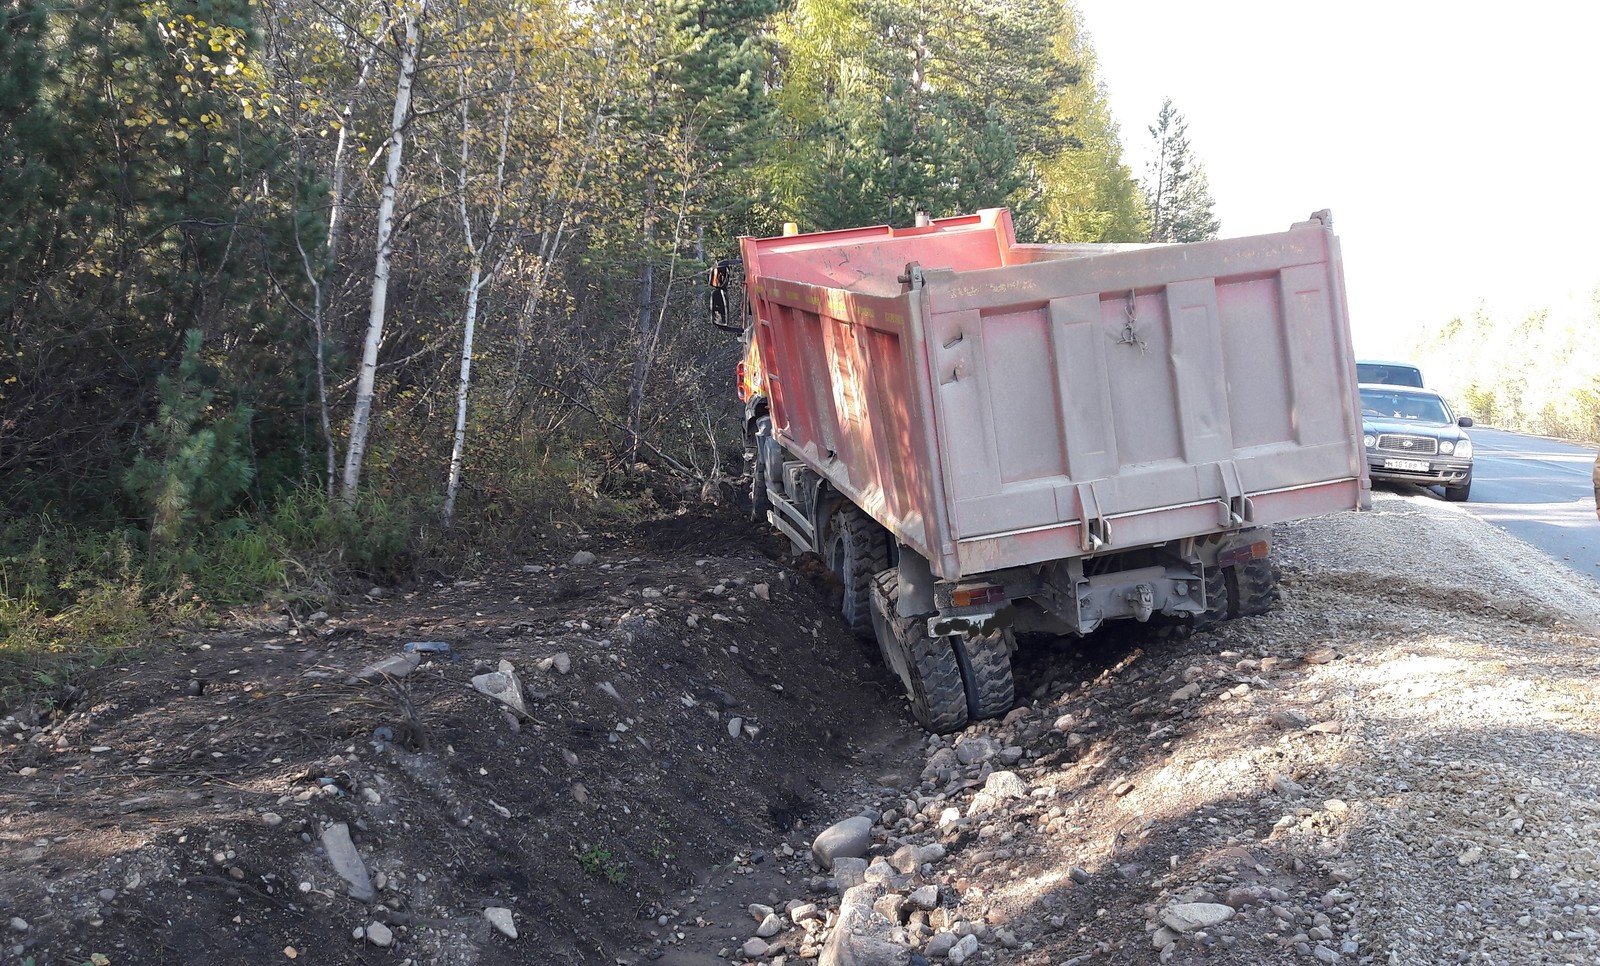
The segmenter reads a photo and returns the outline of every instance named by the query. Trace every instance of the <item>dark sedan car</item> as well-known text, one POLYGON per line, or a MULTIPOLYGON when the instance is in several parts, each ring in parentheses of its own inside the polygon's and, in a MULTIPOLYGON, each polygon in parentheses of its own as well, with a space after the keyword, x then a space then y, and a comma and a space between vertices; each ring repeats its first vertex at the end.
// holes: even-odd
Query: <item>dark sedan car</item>
POLYGON ((1445 498, 1458 503, 1469 498, 1472 476, 1472 443, 1462 429, 1473 424, 1469 417, 1457 418, 1443 398, 1431 390, 1404 388, 1388 385, 1360 385, 1359 390, 1362 408, 1363 440, 1373 480, 1403 481, 1428 486, 1443 485, 1445 498))

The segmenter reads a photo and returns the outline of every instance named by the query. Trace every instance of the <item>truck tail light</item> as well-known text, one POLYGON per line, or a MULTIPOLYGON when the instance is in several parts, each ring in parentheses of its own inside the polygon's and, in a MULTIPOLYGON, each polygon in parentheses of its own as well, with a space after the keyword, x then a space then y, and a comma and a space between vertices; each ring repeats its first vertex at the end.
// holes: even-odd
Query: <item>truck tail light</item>
POLYGON ((992 585, 988 586, 963 588, 953 591, 951 597, 951 604, 956 607, 965 607, 1004 602, 1007 598, 1003 586, 992 585))
POLYGON ((1247 545, 1238 547, 1218 555, 1217 560, 1217 567, 1229 567, 1248 560, 1264 558, 1270 555, 1270 541, 1263 540, 1247 545))

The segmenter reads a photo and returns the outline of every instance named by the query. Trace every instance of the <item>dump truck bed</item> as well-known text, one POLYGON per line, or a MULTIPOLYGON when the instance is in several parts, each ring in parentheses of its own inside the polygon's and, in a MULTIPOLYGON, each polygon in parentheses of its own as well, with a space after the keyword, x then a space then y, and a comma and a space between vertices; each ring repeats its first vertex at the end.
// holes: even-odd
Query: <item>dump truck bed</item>
POLYGON ((775 437, 797 458, 931 562, 935 574, 948 580, 1007 567, 1115 551, 1365 505, 1367 489, 1338 242, 1322 218, 1281 233, 1190 244, 1128 247, 1017 245, 1008 211, 999 208, 914 229, 874 228, 744 241, 743 256, 775 437))

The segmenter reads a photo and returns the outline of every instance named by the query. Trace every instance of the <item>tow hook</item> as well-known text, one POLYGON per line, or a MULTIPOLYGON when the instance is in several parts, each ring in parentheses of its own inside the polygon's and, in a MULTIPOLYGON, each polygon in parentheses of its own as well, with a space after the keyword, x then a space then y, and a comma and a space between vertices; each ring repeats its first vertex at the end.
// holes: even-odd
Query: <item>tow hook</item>
POLYGON ((1154 602, 1153 589, 1149 583, 1141 583, 1128 592, 1127 600, 1131 607, 1134 618, 1140 622, 1147 622, 1152 615, 1154 602))

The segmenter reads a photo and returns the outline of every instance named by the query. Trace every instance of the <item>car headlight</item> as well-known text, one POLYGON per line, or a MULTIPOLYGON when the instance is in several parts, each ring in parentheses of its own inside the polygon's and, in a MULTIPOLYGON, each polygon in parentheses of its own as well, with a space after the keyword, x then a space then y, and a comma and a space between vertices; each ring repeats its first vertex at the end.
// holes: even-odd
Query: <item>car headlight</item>
POLYGON ((1454 450, 1454 455, 1458 458, 1463 459, 1470 458, 1473 454, 1472 444, 1469 438, 1463 437, 1455 443, 1454 450))
POLYGON ((1376 437, 1371 434, 1365 434, 1363 437, 1363 444, 1368 449, 1372 449, 1376 447, 1376 437))
POLYGON ((1444 440, 1439 443, 1439 454, 1448 455, 1454 453, 1455 443, 1449 440, 1444 440))

